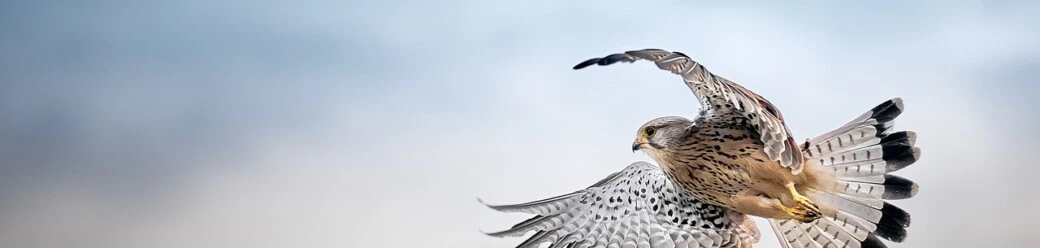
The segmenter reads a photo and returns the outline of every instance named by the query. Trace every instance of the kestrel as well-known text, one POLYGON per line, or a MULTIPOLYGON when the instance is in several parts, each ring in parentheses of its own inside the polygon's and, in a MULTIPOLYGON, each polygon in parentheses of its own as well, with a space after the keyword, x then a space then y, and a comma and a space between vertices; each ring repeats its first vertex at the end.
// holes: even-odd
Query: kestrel
POLYGON ((550 242, 555 246, 600 246, 612 244, 650 244, 654 247, 749 247, 758 240, 757 230, 747 216, 766 217, 784 247, 885 247, 878 237, 897 242, 904 241, 910 220, 907 212, 885 201, 910 198, 916 194, 918 185, 907 179, 890 174, 918 161, 920 149, 915 146, 916 135, 909 131, 891 132, 893 121, 903 110, 902 99, 896 98, 884 102, 842 126, 799 144, 794 139, 778 109, 763 97, 733 82, 713 74, 684 54, 657 49, 645 49, 590 59, 575 66, 577 70, 594 64, 609 65, 617 62, 654 61, 659 68, 680 75, 703 106, 694 120, 673 116, 651 120, 638 129, 632 149, 646 151, 658 164, 657 168, 638 163, 583 191, 525 204, 491 207, 503 211, 522 211, 539 215, 499 235, 518 234, 531 230, 540 231, 521 246, 550 242))

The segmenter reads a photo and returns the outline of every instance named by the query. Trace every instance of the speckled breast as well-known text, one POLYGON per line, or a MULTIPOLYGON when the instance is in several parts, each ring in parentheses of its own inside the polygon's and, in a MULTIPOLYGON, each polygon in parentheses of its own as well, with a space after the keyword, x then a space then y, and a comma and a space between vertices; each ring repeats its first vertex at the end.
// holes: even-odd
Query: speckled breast
POLYGON ((665 163, 664 170, 670 178, 680 187, 699 198, 712 204, 724 205, 725 199, 749 188, 752 182, 747 167, 748 163, 762 162, 765 154, 761 151, 763 147, 754 128, 746 124, 746 119, 739 116, 721 116, 710 119, 700 119, 694 127, 694 130, 677 149, 674 156, 665 163))

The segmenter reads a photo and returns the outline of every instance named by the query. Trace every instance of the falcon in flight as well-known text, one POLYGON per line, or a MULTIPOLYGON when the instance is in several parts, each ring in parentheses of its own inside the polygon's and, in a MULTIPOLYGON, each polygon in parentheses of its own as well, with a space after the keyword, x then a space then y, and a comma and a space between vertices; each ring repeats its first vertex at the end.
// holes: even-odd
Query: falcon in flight
POLYGON ((694 119, 672 116, 651 120, 638 129, 632 149, 644 151, 657 162, 656 166, 639 161, 585 189, 547 199, 520 204, 487 206, 499 211, 528 213, 535 216, 504 231, 488 234, 494 236, 519 236, 531 231, 537 232, 518 247, 536 247, 547 242, 553 247, 748 247, 759 241, 759 233, 750 216, 766 217, 783 247, 886 247, 879 238, 902 243, 910 223, 909 213, 885 201, 910 198, 916 194, 918 185, 907 179, 891 174, 917 161, 921 150, 915 146, 916 133, 908 131, 892 131, 894 119, 903 112, 902 99, 896 98, 883 102, 842 126, 799 144, 788 129, 779 110, 763 97, 733 82, 711 73, 684 54, 657 49, 645 49, 590 59, 575 66, 575 70, 594 65, 605 66, 619 62, 652 61, 660 68, 679 75, 701 103, 702 109, 694 119))

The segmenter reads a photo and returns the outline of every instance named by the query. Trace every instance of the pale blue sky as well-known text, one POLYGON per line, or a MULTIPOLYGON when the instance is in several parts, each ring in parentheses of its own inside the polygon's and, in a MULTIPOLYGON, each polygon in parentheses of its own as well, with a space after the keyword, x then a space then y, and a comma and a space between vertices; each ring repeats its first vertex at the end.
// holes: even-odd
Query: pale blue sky
MULTIPOLYGON (((780 107, 799 140, 830 130, 889 98, 904 97, 907 109, 895 127, 918 132, 923 159, 899 174, 922 184, 916 199, 895 202, 913 215, 908 241, 895 247, 978 247, 1027 245, 1033 224, 1040 222, 1040 196, 1030 183, 1040 172, 1029 157, 1037 148, 1033 124, 1039 120, 1035 72, 1040 71, 1040 5, 1026 1, 871 2, 858 4, 812 1, 802 3, 675 1, 637 4, 619 1, 535 1, 506 2, 248 1, 205 2, 25 1, 0 3, 0 246, 8 247, 512 247, 523 240, 490 238, 477 231, 507 228, 525 216, 497 213, 476 203, 477 195, 492 203, 524 202, 580 189, 634 161, 651 159, 627 149, 639 124, 662 115, 694 116, 698 104, 677 78, 646 63, 573 71, 569 67, 585 59, 633 49, 656 48, 683 51, 715 72, 760 93, 780 107)), ((767 226, 760 247, 778 247, 767 226)))

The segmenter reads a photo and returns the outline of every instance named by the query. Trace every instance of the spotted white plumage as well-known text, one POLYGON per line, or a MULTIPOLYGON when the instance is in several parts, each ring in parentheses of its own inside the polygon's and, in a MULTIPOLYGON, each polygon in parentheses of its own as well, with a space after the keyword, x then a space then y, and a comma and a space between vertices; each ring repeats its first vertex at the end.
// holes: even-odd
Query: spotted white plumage
POLYGON ((710 72, 702 65, 694 61, 685 54, 658 49, 645 49, 609 55, 602 58, 593 58, 576 65, 573 69, 580 69, 595 64, 603 66, 619 62, 632 63, 641 59, 652 61, 661 69, 669 71, 682 77, 684 81, 698 99, 703 108, 702 115, 726 112, 735 112, 747 117, 758 130, 761 135, 761 140, 765 145, 765 152, 769 159, 779 161, 780 165, 791 169, 792 174, 799 174, 803 167, 803 158, 801 152, 788 128, 784 123, 782 115, 774 105, 759 95, 731 81, 710 72))
POLYGON ((701 247, 705 248, 726 247, 746 247, 758 241, 759 237, 753 222, 749 221, 746 216, 712 205, 701 202, 674 186, 658 166, 643 162, 635 162, 619 172, 615 173, 586 189, 542 200, 510 205, 487 205, 496 210, 506 212, 519 212, 537 215, 506 230, 487 234, 495 237, 520 236, 532 231, 536 233, 517 247, 536 247, 544 243, 550 243, 552 247, 701 247))

